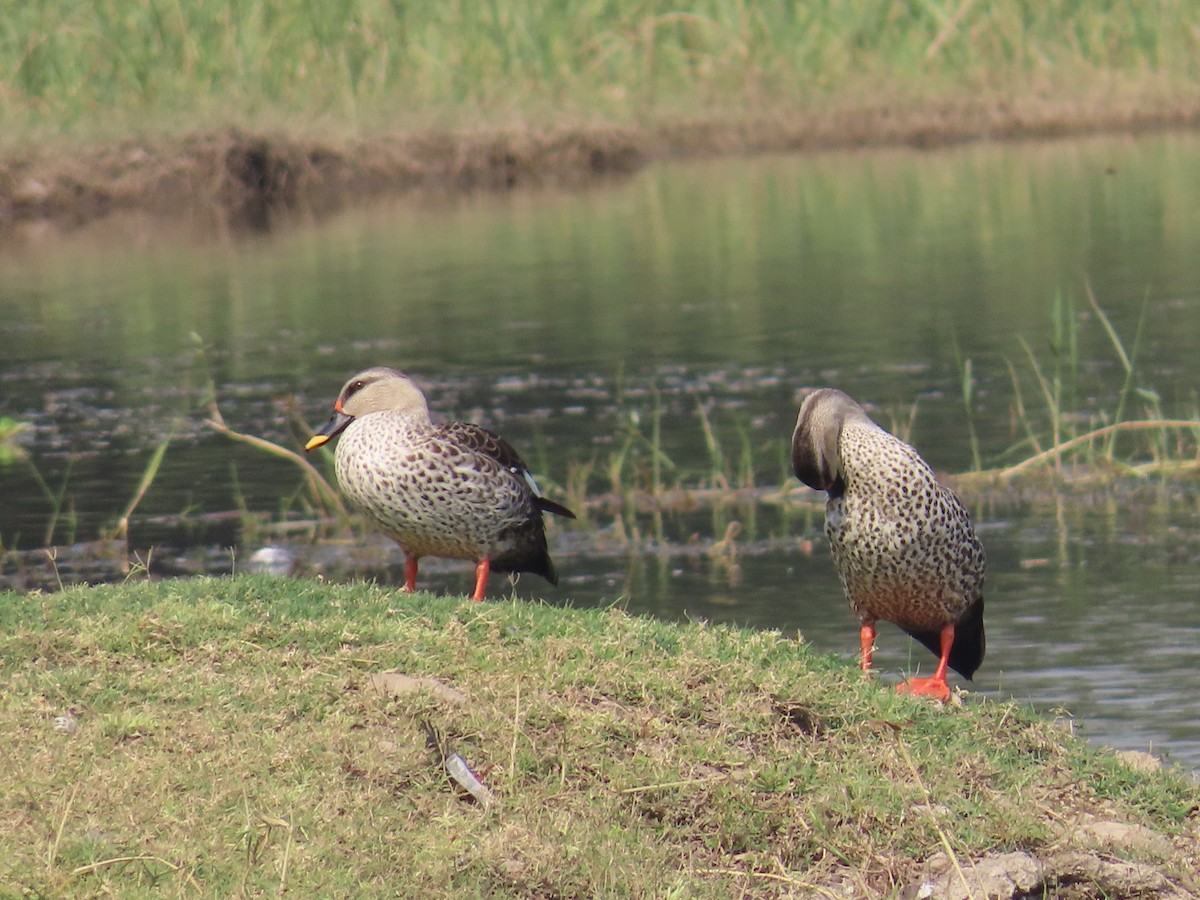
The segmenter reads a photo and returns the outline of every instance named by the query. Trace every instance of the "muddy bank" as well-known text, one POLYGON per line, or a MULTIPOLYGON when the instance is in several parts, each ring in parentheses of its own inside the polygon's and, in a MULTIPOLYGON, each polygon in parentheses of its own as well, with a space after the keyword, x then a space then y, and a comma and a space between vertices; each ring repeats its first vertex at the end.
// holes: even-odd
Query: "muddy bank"
POLYGON ((1200 97, 1182 97, 1086 103, 981 96, 968 99, 917 104, 880 103, 812 110, 671 120, 636 126, 564 125, 546 129, 524 128, 381 134, 367 138, 320 140, 231 128, 171 138, 133 139, 109 145, 24 149, 0 154, 0 224, 46 219, 68 228, 114 211, 132 209, 167 215, 200 209, 217 209, 231 226, 268 226, 271 213, 298 207, 313 210, 335 208, 386 192, 504 190, 526 185, 571 184, 633 172, 651 161, 762 152, 806 151, 894 145, 930 148, 971 140, 1042 138, 1200 126, 1200 97))

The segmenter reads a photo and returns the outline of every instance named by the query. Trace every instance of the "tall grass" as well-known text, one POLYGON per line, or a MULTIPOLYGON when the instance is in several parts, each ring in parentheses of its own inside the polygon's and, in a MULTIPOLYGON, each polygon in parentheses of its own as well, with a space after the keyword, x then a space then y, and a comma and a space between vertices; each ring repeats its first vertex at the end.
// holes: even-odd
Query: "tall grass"
POLYGON ((873 96, 885 82, 899 92, 924 86, 986 88, 1067 78, 1080 85, 1101 70, 1144 79, 1170 73, 1186 84, 1200 72, 1200 5, 1194 0, 1162 0, 1156 3, 999 0, 993 3, 895 3, 890 0, 821 0, 811 3, 750 3, 704 0, 682 5, 666 0, 572 0, 549 4, 523 0, 424 3, 263 0, 95 0, 33 0, 9 5, 0 25, 0 114, 8 124, 102 122, 123 117, 251 117, 265 112, 326 114, 350 122, 367 109, 397 112, 464 110, 502 115, 546 111, 633 116, 661 108, 728 107, 811 100, 837 90, 873 96))

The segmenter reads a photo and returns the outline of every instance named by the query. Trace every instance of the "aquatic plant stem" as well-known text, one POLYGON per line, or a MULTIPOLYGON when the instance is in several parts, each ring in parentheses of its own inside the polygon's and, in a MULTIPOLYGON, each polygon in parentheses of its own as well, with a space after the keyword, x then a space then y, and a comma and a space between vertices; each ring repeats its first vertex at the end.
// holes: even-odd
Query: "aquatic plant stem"
POLYGON ((170 435, 157 446, 143 473, 137 489, 118 521, 115 536, 119 540, 128 542, 128 530, 130 517, 149 489, 156 477, 172 439, 174 435, 170 435))
POLYGON ((1035 453, 1042 453, 1041 444, 1032 426, 1025 408, 1021 383, 1011 360, 1006 358, 1005 361, 1013 388, 1015 415, 1017 419, 1025 429, 1027 440, 1035 453))
POLYGON ((239 432, 227 426, 214 401, 210 407, 210 417, 204 420, 204 424, 216 431, 234 440, 247 444, 294 463, 303 471, 314 494, 327 508, 335 511, 340 515, 345 515, 346 511, 336 490, 332 488, 316 468, 306 459, 294 451, 263 438, 239 432))
POLYGON ((1200 427, 1200 421, 1192 420, 1160 419, 1120 422, 1101 427, 1057 444, 1018 463, 992 473, 997 477, 1004 479, 1009 478, 1033 468, 1050 459, 1061 461, 1061 454, 1065 451, 1099 438, 1122 431, 1142 431, 1175 428, 1194 430, 1200 427))
POLYGON ((1052 446, 1046 453, 1056 457, 1056 467, 1061 465, 1061 459, 1057 457, 1061 443, 1061 415, 1060 396, 1057 379, 1054 386, 1046 379, 1028 342, 1022 337, 1017 337, 1026 353, 1039 384, 1051 415, 1052 439, 1052 446))
POLYGON ((33 463, 27 459, 28 466, 32 476, 51 506, 51 514, 42 541, 44 547, 50 546, 60 518, 69 478, 75 461, 72 456, 68 460, 63 476, 61 486, 57 492, 51 489, 48 483, 33 463))
MULTIPOLYGON (((1137 390, 1135 383, 1135 361, 1146 320, 1146 309, 1143 305, 1134 340, 1134 350, 1132 355, 1126 352, 1124 345, 1107 315, 1100 306, 1091 287, 1090 282, 1085 282, 1085 290, 1088 301, 1095 315, 1104 329, 1121 363, 1125 376, 1118 398, 1117 408, 1113 418, 1115 422, 1119 422, 1124 414, 1127 397, 1137 390)), ((1115 432, 1107 442, 1105 449, 1106 456, 1112 456, 1116 438, 1115 432)), ((1157 407, 1157 395, 1153 405, 1157 407)))
POLYGON ((729 490, 729 483, 726 473, 725 457, 704 403, 697 400, 696 408, 709 458, 711 477, 715 485, 724 489, 729 490))

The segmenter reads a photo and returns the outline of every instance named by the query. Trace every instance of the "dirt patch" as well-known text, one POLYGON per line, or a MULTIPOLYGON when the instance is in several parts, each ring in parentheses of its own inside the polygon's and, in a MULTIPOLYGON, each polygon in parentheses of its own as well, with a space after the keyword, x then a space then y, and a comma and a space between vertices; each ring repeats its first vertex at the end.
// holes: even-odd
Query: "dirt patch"
POLYGON ((526 185, 569 184, 632 173, 649 161, 704 156, 895 145, 929 148, 970 140, 1036 138, 1200 125, 1200 96, 1148 100, 1142 96, 1123 101, 1106 97, 1091 103, 979 96, 935 102, 867 102, 800 111, 792 110, 666 120, 634 126, 581 125, 385 134, 355 140, 325 141, 228 129, 171 138, 131 140, 112 145, 67 149, 35 148, 0 156, 0 223, 46 218, 70 226, 124 208, 174 215, 189 209, 214 207, 224 212, 230 225, 267 226, 271 212, 298 206, 315 210, 340 207, 382 192, 504 190, 526 185))
POLYGON ((349 144, 325 143, 285 136, 270 136, 232 129, 171 139, 128 141, 115 146, 66 151, 32 152, 0 159, 0 222, 47 218, 63 224, 82 223, 116 210, 135 209, 168 215, 213 206, 227 212, 230 224, 252 227, 268 224, 270 213, 299 206, 316 209, 338 206, 387 191, 397 194, 419 188, 439 190, 503 189, 543 181, 572 181, 634 171, 644 163, 647 151, 639 134, 618 129, 579 129, 539 134, 524 132, 477 134, 428 133, 415 136, 382 136, 349 144))

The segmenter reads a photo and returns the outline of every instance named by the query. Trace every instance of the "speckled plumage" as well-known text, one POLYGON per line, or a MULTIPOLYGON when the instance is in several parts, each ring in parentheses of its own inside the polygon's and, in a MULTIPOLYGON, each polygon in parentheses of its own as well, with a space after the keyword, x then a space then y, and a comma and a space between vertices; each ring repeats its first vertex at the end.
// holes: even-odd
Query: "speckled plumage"
POLYGON ((558 577, 549 557, 542 514, 544 510, 574 518, 569 510, 540 496, 528 470, 518 453, 498 435, 476 425, 459 422, 433 424, 425 397, 409 377, 391 368, 375 367, 355 375, 343 386, 330 421, 308 444, 310 450, 340 433, 335 459, 336 478, 348 502, 382 532, 396 540, 406 554, 406 587, 415 581, 417 559, 424 556, 470 559, 484 566, 477 599, 488 571, 536 573, 555 585, 558 577))
POLYGON ((963 503, 951 490, 939 484, 933 472, 917 451, 873 422, 859 404, 841 391, 822 389, 810 394, 802 404, 793 438, 793 468, 799 480, 828 494, 825 529, 845 594, 863 626, 872 627, 877 618, 893 622, 939 654, 942 629, 955 625, 953 646, 948 658, 949 666, 970 679, 982 661, 984 650, 982 585, 985 571, 985 555, 963 503))

